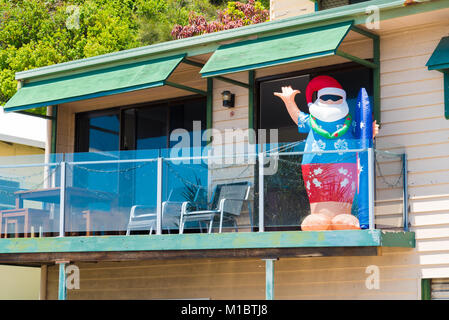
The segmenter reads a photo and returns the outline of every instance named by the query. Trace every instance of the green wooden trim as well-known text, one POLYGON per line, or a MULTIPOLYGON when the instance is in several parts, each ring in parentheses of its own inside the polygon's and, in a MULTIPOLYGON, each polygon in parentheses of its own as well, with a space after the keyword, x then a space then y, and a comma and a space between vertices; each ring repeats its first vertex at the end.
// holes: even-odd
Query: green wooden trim
POLYGON ((428 66, 428 70, 433 71, 431 70, 436 70, 441 72, 445 72, 445 70, 449 69, 449 63, 445 63, 447 64, 440 64, 436 65, 428 66))
POLYGON ((57 137, 57 122, 58 114, 58 105, 50 107, 52 108, 52 115, 53 119, 51 123, 51 153, 54 154, 56 153, 57 137))
MULTIPOLYGON (((251 69, 248 73, 249 92, 248 93, 248 129, 250 130, 254 130, 255 128, 255 114, 254 105, 255 83, 255 71, 251 69)), ((249 143, 256 143, 256 141, 253 141, 255 137, 251 134, 249 134, 249 139, 250 139, 249 143)))
POLYGON ((354 25, 353 25, 351 29, 353 31, 370 38, 374 40, 376 40, 380 39, 379 35, 373 33, 360 28, 354 25))
POLYGON ((240 86, 246 88, 250 88, 250 84, 245 83, 235 80, 221 76, 216 76, 215 79, 229 83, 235 85, 240 86))
POLYGON ((146 251, 167 250, 191 250, 230 249, 282 248, 353 247, 377 247, 381 246, 396 247, 406 247, 413 248, 415 244, 413 232, 401 232, 391 233, 378 230, 345 230, 341 231, 331 231, 301 232, 297 231, 279 232, 256 232, 197 234, 175 234, 151 236, 145 235, 117 236, 67 237, 37 238, 10 238, 0 239, 0 253, 53 253, 76 252, 146 251))
POLYGON ((184 59, 183 61, 182 59, 182 63, 183 63, 193 66, 201 68, 205 65, 204 64, 199 62, 193 61, 188 59, 184 59))
POLYGON ((414 248, 416 244, 415 241, 415 233, 413 232, 382 232, 381 235, 381 246, 386 247, 405 247, 414 248))
POLYGON ((421 300, 431 300, 431 279, 421 279, 421 300))
MULTIPOLYGON (((221 76, 216 76, 215 78, 224 82, 225 82, 239 86, 246 88, 249 88, 249 84, 245 83, 235 80, 221 76)), ((185 59, 181 62, 197 67, 202 68, 205 66, 203 65, 205 64, 194 61, 188 59, 185 59)))
POLYGON ((265 263, 266 281, 266 300, 274 300, 274 269, 275 259, 265 259, 265 263))
POLYGON ((199 94, 206 96, 208 95, 207 91, 202 90, 194 88, 179 84, 168 81, 165 81, 165 85, 169 86, 183 90, 199 94))
POLYGON ((357 57, 347 53, 340 50, 336 50, 336 55, 352 61, 365 66, 373 69, 377 69, 378 67, 378 65, 374 63, 357 57))
POLYGON ((444 99, 445 117, 448 121, 449 119, 449 70, 446 70, 446 72, 444 72, 444 99))

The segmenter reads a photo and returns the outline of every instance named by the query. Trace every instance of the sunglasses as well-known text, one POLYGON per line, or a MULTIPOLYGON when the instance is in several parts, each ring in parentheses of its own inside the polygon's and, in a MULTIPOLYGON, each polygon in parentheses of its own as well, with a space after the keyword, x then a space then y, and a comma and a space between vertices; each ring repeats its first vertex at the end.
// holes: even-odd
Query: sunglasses
POLYGON ((335 102, 340 100, 343 99, 341 96, 337 95, 333 95, 329 94, 330 95, 324 95, 320 96, 320 99, 324 101, 326 101, 331 100, 335 102))

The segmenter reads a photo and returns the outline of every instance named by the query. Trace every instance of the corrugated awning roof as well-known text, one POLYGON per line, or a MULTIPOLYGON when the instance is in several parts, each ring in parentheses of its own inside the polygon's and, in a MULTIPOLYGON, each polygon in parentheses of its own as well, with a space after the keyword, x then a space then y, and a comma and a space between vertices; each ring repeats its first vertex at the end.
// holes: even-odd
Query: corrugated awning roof
POLYGON ((272 36, 220 46, 202 69, 201 73, 203 77, 207 77, 220 75, 242 71, 250 70, 308 59, 332 55, 335 55, 339 46, 350 30, 353 24, 352 21, 315 28, 307 29, 281 35, 272 36))
POLYGON ((164 85, 167 79, 183 59, 186 55, 178 55, 136 63, 123 65, 115 67, 67 76, 56 79, 47 80, 30 83, 21 88, 4 106, 5 111, 16 111, 48 106, 99 97, 145 89, 164 85))

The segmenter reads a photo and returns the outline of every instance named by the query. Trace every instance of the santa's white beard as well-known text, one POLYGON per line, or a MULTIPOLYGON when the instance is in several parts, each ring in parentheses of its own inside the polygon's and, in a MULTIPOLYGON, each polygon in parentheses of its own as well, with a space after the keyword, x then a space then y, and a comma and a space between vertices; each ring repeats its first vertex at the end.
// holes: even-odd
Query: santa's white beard
POLYGON ((349 113, 349 108, 347 103, 345 99, 342 104, 327 104, 321 103, 319 99, 317 101, 309 106, 309 110, 311 115, 320 120, 326 122, 333 122, 343 118, 349 113))

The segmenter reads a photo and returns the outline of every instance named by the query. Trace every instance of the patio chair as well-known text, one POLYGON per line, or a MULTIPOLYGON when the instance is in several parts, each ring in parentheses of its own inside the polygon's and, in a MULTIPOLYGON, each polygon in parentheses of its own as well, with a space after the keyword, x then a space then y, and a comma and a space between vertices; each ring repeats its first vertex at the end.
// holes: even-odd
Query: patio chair
MULTIPOLYGON (((134 205, 131 209, 126 235, 130 235, 132 230, 149 230, 149 235, 156 229, 157 221, 157 210, 154 206, 138 205, 134 205)), ((181 211, 184 201, 179 201, 180 196, 182 193, 182 188, 172 189, 167 200, 162 203, 162 227, 168 230, 169 234, 171 229, 179 229, 179 224, 181 211)), ((198 188, 193 201, 200 203, 200 199, 205 189, 198 188)))
MULTIPOLYGON (((206 222, 208 225, 208 233, 212 233, 212 228, 215 216, 219 216, 219 233, 223 232, 222 231, 224 221, 229 221, 233 223, 236 230, 238 232, 237 218, 241 212, 245 202, 249 201, 250 190, 251 186, 250 182, 235 182, 237 183, 221 184, 216 186, 210 203, 207 210, 199 210, 195 209, 195 205, 188 202, 184 202, 181 209, 181 212, 179 233, 183 234, 185 223, 188 222, 206 222)), ((250 219, 251 217, 251 208, 248 204, 248 209, 250 212, 250 219)))

